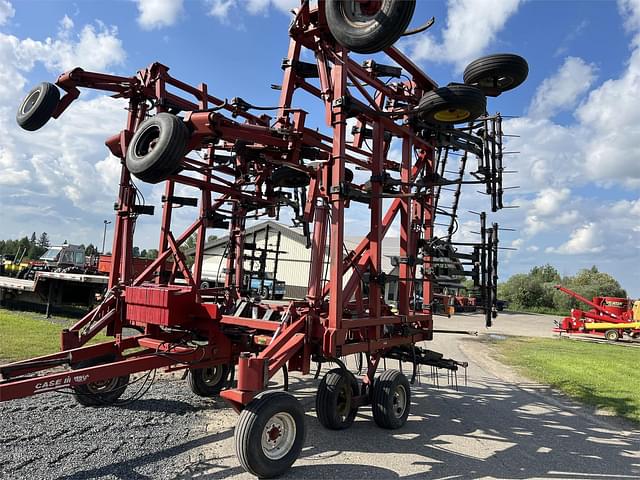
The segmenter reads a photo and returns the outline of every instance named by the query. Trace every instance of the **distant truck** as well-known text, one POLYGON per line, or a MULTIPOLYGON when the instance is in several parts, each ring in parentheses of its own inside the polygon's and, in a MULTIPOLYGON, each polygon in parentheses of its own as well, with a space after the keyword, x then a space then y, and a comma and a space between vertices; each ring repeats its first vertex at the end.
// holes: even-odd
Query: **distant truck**
POLYGON ((65 244, 58 246, 51 246, 38 260, 23 261, 24 253, 19 260, 17 255, 11 259, 9 255, 3 258, 0 274, 21 279, 34 280, 36 272, 77 273, 96 273, 86 266, 86 261, 84 248, 79 245, 65 244))
MULTIPOLYGON (((261 279, 254 276, 244 285, 249 284, 249 293, 253 295, 258 295, 264 299, 273 299, 280 300, 284 298, 286 291, 286 283, 283 281, 274 280, 271 278, 267 278, 261 279)), ((203 274, 200 286, 201 289, 206 289, 220 286, 214 277, 203 274)))

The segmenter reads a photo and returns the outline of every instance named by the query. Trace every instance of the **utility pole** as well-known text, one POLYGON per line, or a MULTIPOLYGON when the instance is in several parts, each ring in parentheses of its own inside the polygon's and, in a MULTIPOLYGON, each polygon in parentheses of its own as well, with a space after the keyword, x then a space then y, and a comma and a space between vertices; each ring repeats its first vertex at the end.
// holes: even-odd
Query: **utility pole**
POLYGON ((101 254, 104 254, 105 252, 105 247, 106 235, 107 225, 112 223, 112 222, 105 219, 103 222, 104 224, 104 229, 102 247, 101 254))

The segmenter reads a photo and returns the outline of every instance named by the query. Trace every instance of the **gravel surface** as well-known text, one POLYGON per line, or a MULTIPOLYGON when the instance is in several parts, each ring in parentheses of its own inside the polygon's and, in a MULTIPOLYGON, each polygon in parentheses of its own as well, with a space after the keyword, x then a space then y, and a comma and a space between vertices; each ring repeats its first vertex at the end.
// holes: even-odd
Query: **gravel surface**
MULTIPOLYGON (((469 381, 465 386, 461 375, 459 392, 447 386, 447 376, 440 376, 440 388, 435 388, 427 371, 412 389, 412 412, 405 426, 396 431, 382 430, 374 424, 369 406, 361 409, 352 428, 338 432, 323 429, 314 415, 316 380, 291 375, 291 389, 307 411, 305 444, 300 458, 283 478, 290 478, 443 479, 510 478, 583 479, 640 478, 640 432, 637 427, 599 414, 547 388, 518 377, 486 356, 486 347, 474 337, 439 335, 428 347, 460 360, 470 360, 469 381)), ((252 479, 238 464, 233 447, 233 430, 238 416, 222 402, 198 398, 176 375, 158 375, 158 380, 142 399, 126 407, 80 408, 69 395, 48 394, 0 404, 0 479, 92 479, 252 479)), ((437 327, 456 329, 456 319, 445 319, 437 327)), ((388 361, 388 368, 396 368, 396 362, 388 361)))
POLYGON ((175 478, 184 473, 184 467, 194 462, 194 450, 210 441, 212 423, 210 419, 223 408, 226 415, 232 415, 224 403, 200 398, 192 394, 185 382, 174 376, 160 375, 151 389, 142 399, 127 406, 88 408, 77 405, 71 395, 53 393, 0 404, 0 479, 42 479, 63 478, 68 479, 101 478, 175 478))

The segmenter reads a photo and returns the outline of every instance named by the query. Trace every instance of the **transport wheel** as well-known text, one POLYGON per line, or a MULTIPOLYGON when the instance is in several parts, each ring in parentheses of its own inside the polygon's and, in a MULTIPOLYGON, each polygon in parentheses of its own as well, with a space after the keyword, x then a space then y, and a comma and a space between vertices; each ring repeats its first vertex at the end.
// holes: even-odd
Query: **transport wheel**
MULTIPOLYGON (((86 406, 95 406, 110 405, 114 403, 121 397, 130 381, 130 375, 125 375, 100 381, 79 385, 72 387, 74 399, 81 405, 86 406)), ((78 369, 109 363, 116 359, 111 357, 102 357, 79 362, 71 368, 78 369)))
POLYGON ((129 145, 126 156, 126 166, 132 174, 141 180, 148 183, 157 183, 180 171, 180 163, 184 156, 189 136, 189 130, 180 118, 168 113, 162 112, 144 121, 135 133, 129 145))
POLYGON ((406 30, 412 18, 415 8, 415 0, 327 0, 325 4, 325 11, 328 27, 334 37, 339 43, 353 52, 365 54, 379 52, 394 44, 406 30))
POLYGON ((202 289, 206 289, 210 288, 210 285, 208 281, 202 281, 200 285, 201 290, 202 289))
POLYGON ((30 91, 21 104, 16 115, 16 120, 19 126, 24 129, 30 131, 36 131, 46 124, 51 117, 59 102, 60 98, 60 93, 57 87, 51 83, 43 82, 30 91))
POLYGON ((396 429, 401 427, 405 424, 410 411, 410 386, 408 380, 402 373, 397 370, 386 370, 374 382, 372 403, 372 407, 374 419, 377 425, 383 428, 390 429, 396 429))
POLYGON ((325 375, 320 384, 316 396, 316 410, 318 419, 323 426, 332 430, 338 430, 345 429, 351 426, 355 418, 358 408, 351 405, 352 397, 359 395, 359 385, 354 375, 340 368, 336 368, 331 370, 325 375))
POLYGON ((285 165, 277 168, 272 172, 271 179, 272 184, 277 187, 298 188, 304 187, 309 185, 310 181, 309 175, 307 173, 285 165))
POLYGON ((235 441, 236 454, 242 467, 250 473, 260 478, 273 478, 286 472, 298 457, 303 446, 305 434, 304 413, 300 402, 290 394, 282 391, 265 391, 258 394, 245 408, 240 414, 234 435, 235 441))
POLYGON ((618 330, 613 329, 609 330, 606 330, 605 335, 606 340, 614 342, 619 340, 620 336, 618 330))
POLYGON ((429 92, 425 93, 421 99, 417 108, 418 112, 418 116, 421 120, 431 124, 440 125, 450 125, 472 121, 484 114, 486 110, 486 98, 483 92, 478 88, 473 86, 457 84, 453 84, 446 87, 441 87, 429 92))
POLYGON ((463 74, 464 83, 470 85, 476 86, 482 90, 486 95, 492 96, 496 96, 506 91, 514 89, 523 83, 527 78, 529 69, 528 64, 523 57, 513 54, 495 54, 480 58, 470 63, 466 68, 463 74))
POLYGON ((214 397, 218 395, 223 388, 227 385, 229 377, 229 366, 224 364, 198 369, 190 369, 188 373, 187 380, 189 386, 194 394, 204 397, 214 397))

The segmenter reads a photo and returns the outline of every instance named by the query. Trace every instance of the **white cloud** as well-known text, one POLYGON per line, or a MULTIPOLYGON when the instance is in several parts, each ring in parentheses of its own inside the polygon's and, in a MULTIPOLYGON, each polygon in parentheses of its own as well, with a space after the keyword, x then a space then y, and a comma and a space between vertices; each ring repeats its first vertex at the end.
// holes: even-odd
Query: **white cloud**
POLYGON ((148 30, 174 25, 183 11, 183 0, 136 0, 139 13, 137 21, 142 28, 148 30))
POLYGON ((272 7, 284 13, 289 13, 292 9, 300 6, 299 0, 206 0, 209 15, 217 18, 223 22, 227 22, 230 14, 235 10, 242 7, 248 14, 255 15, 266 14, 269 10, 272 7))
POLYGON ((624 20, 625 27, 628 31, 632 31, 640 29, 640 1, 636 0, 618 0, 618 5, 621 15, 624 20))
POLYGON ((563 64, 555 74, 544 80, 538 88, 531 104, 529 115, 535 118, 549 118, 561 111, 575 107, 580 97, 586 93, 592 85, 595 78, 596 66, 576 57, 567 57, 563 64))
POLYGON ((236 6, 236 0, 206 0, 209 5, 209 9, 208 14, 221 20, 226 20, 232 8, 236 6))
POLYGON ((427 60, 452 63, 461 71, 471 61, 482 54, 504 27, 510 17, 516 13, 522 0, 448 0, 447 20, 440 41, 436 40, 431 32, 419 35, 407 41, 410 49, 410 57, 416 60, 427 60))
POLYGON ((6 24, 15 14, 15 10, 12 5, 10 1, 6 0, 0 0, 0 25, 6 24))
POLYGON ((66 14, 59 23, 59 30, 56 37, 39 40, 0 33, 0 63, 3 67, 0 71, 0 135, 3 139, 0 146, 0 202, 5 210, 3 214, 3 226, 10 235, 24 234, 23 229, 43 228, 50 233, 66 236, 73 224, 75 232, 89 232, 82 225, 98 211, 109 212, 117 186, 117 177, 112 176, 114 159, 105 159, 107 152, 103 141, 121 129, 126 119, 125 102, 103 96, 87 99, 83 96, 74 102, 59 120, 52 120, 38 132, 25 132, 15 124, 15 113, 19 102, 28 88, 26 77, 40 64, 56 75, 66 69, 78 66, 93 70, 105 70, 124 61, 125 53, 115 27, 108 27, 100 22, 80 28, 79 32, 75 31, 73 22, 66 14), (27 224, 23 221, 27 213, 31 219, 27 224))
POLYGON ((576 229, 572 232, 568 241, 556 248, 550 247, 546 249, 546 252, 572 255, 576 255, 590 253, 598 253, 604 250, 603 238, 602 233, 596 223, 591 222, 576 229))

